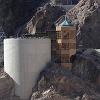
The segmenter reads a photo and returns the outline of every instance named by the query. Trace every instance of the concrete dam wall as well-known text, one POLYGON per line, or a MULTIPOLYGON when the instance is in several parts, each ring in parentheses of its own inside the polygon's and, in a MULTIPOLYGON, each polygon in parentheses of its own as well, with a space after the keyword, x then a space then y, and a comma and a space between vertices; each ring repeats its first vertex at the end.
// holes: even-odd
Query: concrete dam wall
POLYGON ((36 39, 38 38, 32 39, 16 39, 13 38, 9 39, 5 39, 4 42, 4 68, 5 72, 9 74, 12 79, 14 80, 15 84, 15 95, 20 96, 20 98, 24 100, 28 100, 30 95, 31 95, 32 91, 32 87, 34 86, 38 76, 40 72, 46 65, 51 59, 51 43, 50 39, 47 38, 43 39, 45 38, 36 39))

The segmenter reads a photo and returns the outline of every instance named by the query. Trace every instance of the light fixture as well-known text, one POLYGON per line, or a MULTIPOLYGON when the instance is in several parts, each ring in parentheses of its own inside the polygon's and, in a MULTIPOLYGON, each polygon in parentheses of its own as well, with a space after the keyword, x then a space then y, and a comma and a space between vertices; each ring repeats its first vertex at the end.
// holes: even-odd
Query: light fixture
POLYGON ((62 40, 61 39, 57 39, 57 43, 60 43, 58 44, 62 43, 62 40))

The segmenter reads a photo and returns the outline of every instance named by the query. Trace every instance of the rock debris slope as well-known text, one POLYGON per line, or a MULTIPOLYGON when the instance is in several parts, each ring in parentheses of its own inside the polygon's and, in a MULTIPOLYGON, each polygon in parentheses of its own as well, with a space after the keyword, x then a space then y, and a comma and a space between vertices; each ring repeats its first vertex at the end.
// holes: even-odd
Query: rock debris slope
POLYGON ((36 84, 36 85, 33 89, 32 99, 30 100, 56 100, 58 97, 63 99, 57 99, 60 100, 100 100, 100 53, 99 53, 93 49, 83 49, 79 50, 78 50, 76 54, 71 60, 73 64, 72 69, 73 70, 69 71, 65 69, 61 66, 59 66, 53 62, 48 64, 46 68, 41 72, 36 84))

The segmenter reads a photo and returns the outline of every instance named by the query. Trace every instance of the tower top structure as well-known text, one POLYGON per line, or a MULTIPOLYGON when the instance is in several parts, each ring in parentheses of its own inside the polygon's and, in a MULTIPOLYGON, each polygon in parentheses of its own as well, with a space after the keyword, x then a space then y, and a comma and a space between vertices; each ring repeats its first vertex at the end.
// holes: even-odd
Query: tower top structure
POLYGON ((55 24, 56 26, 56 31, 58 31, 62 29, 62 28, 69 27, 73 26, 72 21, 66 16, 68 15, 64 15, 62 16, 57 20, 55 24))
POLYGON ((62 20, 62 22, 58 25, 62 27, 68 26, 72 26, 71 20, 68 19, 66 15, 64 16, 64 20, 62 20))

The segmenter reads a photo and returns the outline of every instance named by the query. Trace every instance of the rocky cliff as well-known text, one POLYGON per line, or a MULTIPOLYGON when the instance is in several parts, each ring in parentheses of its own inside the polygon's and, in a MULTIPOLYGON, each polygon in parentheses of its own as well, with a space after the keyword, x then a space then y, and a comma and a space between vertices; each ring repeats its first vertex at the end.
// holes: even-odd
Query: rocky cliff
POLYGON ((81 0, 74 8, 70 10, 68 14, 75 24, 76 24, 78 32, 77 33, 78 41, 77 43, 81 45, 83 45, 84 48, 98 48, 100 47, 99 43, 100 45, 100 30, 99 26, 100 22, 100 0, 81 0))
MULTIPOLYGON (((100 22, 100 1, 98 0, 80 0, 80 1, 75 7, 70 10, 67 14, 76 26, 77 28, 77 43, 78 47, 87 48, 99 48, 100 40, 99 32, 100 30, 99 26, 100 22)), ((51 30, 54 28, 54 24, 53 24, 57 19, 60 16, 64 14, 65 14, 65 10, 63 8, 51 6, 49 4, 49 8, 48 6, 43 7, 44 10, 38 10, 35 16, 27 24, 24 28, 26 28, 23 30, 28 30, 24 32, 29 33, 31 33, 33 29, 33 28, 39 32, 43 32, 48 29, 51 30), (36 28, 34 26, 35 23, 37 23, 36 28), (41 17, 38 15, 42 15, 41 17)))
MULTIPOLYGON (((78 56, 81 56, 81 58, 79 58, 75 59, 73 63, 73 67, 72 71, 69 71, 65 69, 61 66, 59 66, 53 63, 51 63, 40 73, 40 77, 39 77, 35 87, 33 88, 33 92, 32 99, 30 100, 57 100, 58 97, 58 100, 99 100, 100 98, 100 93, 99 89, 100 84, 98 85, 96 84, 96 80, 99 80, 99 68, 96 67, 90 60, 84 61, 84 59, 82 57, 85 55, 91 58, 93 60, 97 58, 98 59, 100 59, 100 56, 97 57, 96 55, 97 52, 92 50, 86 50, 79 53, 78 52, 78 56), (95 55, 96 57, 92 57, 90 56, 95 55), (85 54, 83 56, 81 53, 85 54), (90 80, 92 81, 89 81, 90 80)), ((100 65, 99 62, 100 61, 94 61, 94 63, 98 63, 98 67, 100 65)))
POLYGON ((48 30, 55 30, 55 25, 54 24, 57 19, 64 14, 65 14, 65 10, 62 8, 58 6, 54 6, 49 3, 46 4, 42 7, 40 7, 32 18, 24 27, 22 31, 23 32, 19 32, 22 34, 23 33, 31 34, 29 33, 33 34, 34 33, 33 30, 40 33, 41 32, 46 32, 48 30))
MULTIPOLYGON (((0 26, 2 26, 4 31, 8 37, 9 35, 11 36, 15 35, 16 37, 17 32, 19 32, 23 27, 23 25, 27 23, 32 17, 36 11, 38 7, 42 7, 44 5, 48 2, 48 3, 52 2, 50 3, 55 3, 58 1, 56 0, 8 0, 10 1, 4 0, 0 0, 0 26)), ((55 8, 53 8, 50 10, 57 14, 56 12, 57 8, 55 10, 51 10, 55 8)), ((52 15, 53 19, 56 19, 56 17, 52 15)), ((74 1, 72 2, 75 3, 78 1, 76 0, 74 1)), ((63 0, 59 1, 62 3, 63 3, 63 0)), ((64 3, 68 1, 66 0, 64 0, 64 3)))
MULTIPOLYGON (((40 7, 36 12, 37 7, 44 3, 45 6, 45 4, 44 0, 39 1, 39 0, 36 1, 32 0, 11 0, 7 1, 3 0, 0 0, 0 26, 3 26, 3 28, 5 32, 8 36, 11 35, 16 35, 20 30, 20 34, 25 33, 30 33, 34 27, 35 21, 38 21, 37 27, 36 25, 38 31, 45 31, 45 29, 52 29, 52 27, 54 27, 53 23, 55 22, 57 18, 64 14, 66 14, 65 13, 64 9, 57 7, 51 6, 47 7, 49 6, 40 7), (39 13, 41 15, 41 19, 39 15, 39 13), (26 24, 24 23, 29 22, 26 24), (44 10, 41 10, 42 9, 44 10)), ((79 45, 83 45, 84 48, 99 48, 100 40, 99 34, 100 28, 99 29, 100 18, 99 20, 100 14, 99 15, 100 11, 100 1, 98 0, 81 0, 74 8, 70 10, 68 14, 73 21, 77 27, 77 32, 78 42, 77 42, 79 45)), ((52 2, 56 2, 56 0, 52 0, 52 2)), ((49 0, 47 2, 51 3, 49 1, 49 0)), ((76 2, 75 0, 74 4, 76 2)))
MULTIPOLYGON (((89 49, 90 50, 82 50, 77 52, 77 53, 72 60, 73 64, 72 70, 70 72, 62 67, 57 65, 54 63, 49 64, 40 74, 35 87, 33 89, 31 100, 60 100, 100 100, 100 54, 92 49, 93 50, 89 49)), ((42 7, 39 7, 37 11, 35 12, 35 8, 29 4, 33 3, 29 0, 28 2, 19 0, 12 1, 14 0, 5 1, 1 0, 1 10, 0 8, 1 13, 0 18, 0 22, 3 27, 4 31, 6 32, 8 36, 11 35, 16 35, 17 30, 24 34, 27 33, 31 33, 35 28, 34 26, 37 22, 36 29, 39 32, 44 32, 46 29, 51 30, 55 28, 53 23, 62 15, 65 14, 65 10, 62 8, 50 5, 51 4, 47 3, 42 7), (27 21, 29 21, 28 23, 24 25, 27 21), (33 15, 34 11, 35 13, 33 17, 33 15), (30 20, 31 16, 33 18, 30 20)), ((100 30, 99 26, 100 22, 100 6, 99 8, 100 3, 99 0, 81 0, 75 7, 68 12, 68 14, 77 28, 77 39, 79 45, 83 45, 84 48, 88 48, 91 47, 95 48, 99 48, 100 40, 99 32, 100 30)), ((8 88, 10 84, 4 84, 3 85, 1 81, 0 86, 1 84, 0 90, 5 89, 6 87, 8 91, 10 89, 8 88)), ((33 0, 33 2, 37 2, 38 4, 38 0, 36 1, 33 0)), ((4 80, 5 82, 6 83, 7 80, 4 80)))
POLYGON ((73 62, 72 71, 73 74, 77 76, 86 81, 90 81, 91 83, 96 84, 100 89, 100 80, 99 82, 100 78, 100 53, 99 53, 92 49, 89 49, 85 50, 82 51, 82 50, 77 51, 77 55, 76 53, 74 60, 75 59, 73 62))
POLYGON ((18 28, 24 24, 29 20, 30 20, 30 19, 33 15, 37 8, 38 7, 45 2, 47 2, 47 0, 46 1, 44 0, 7 0, 9 1, 5 0, 0 0, 0 26, 2 26, 6 34, 6 35, 10 36, 8 35, 14 35, 14 33, 17 29, 18 28))
MULTIPOLYGON (((47 64, 47 65, 40 74, 37 80, 36 84, 33 88, 33 92, 30 99, 28 100, 100 100, 100 54, 94 50, 92 49, 87 49, 89 50, 84 50, 78 51, 76 55, 72 61, 73 62, 73 66, 71 71, 68 70, 52 62, 47 64)), ((12 90, 14 89, 13 81, 12 80, 7 74, 0 71, 0 96, 2 99, 0 100, 6 100, 6 96, 7 98, 7 100, 21 100, 17 97, 15 97, 12 90), (3 76, 6 75, 6 77, 3 76), (11 98, 13 99, 8 99, 11 98)))

